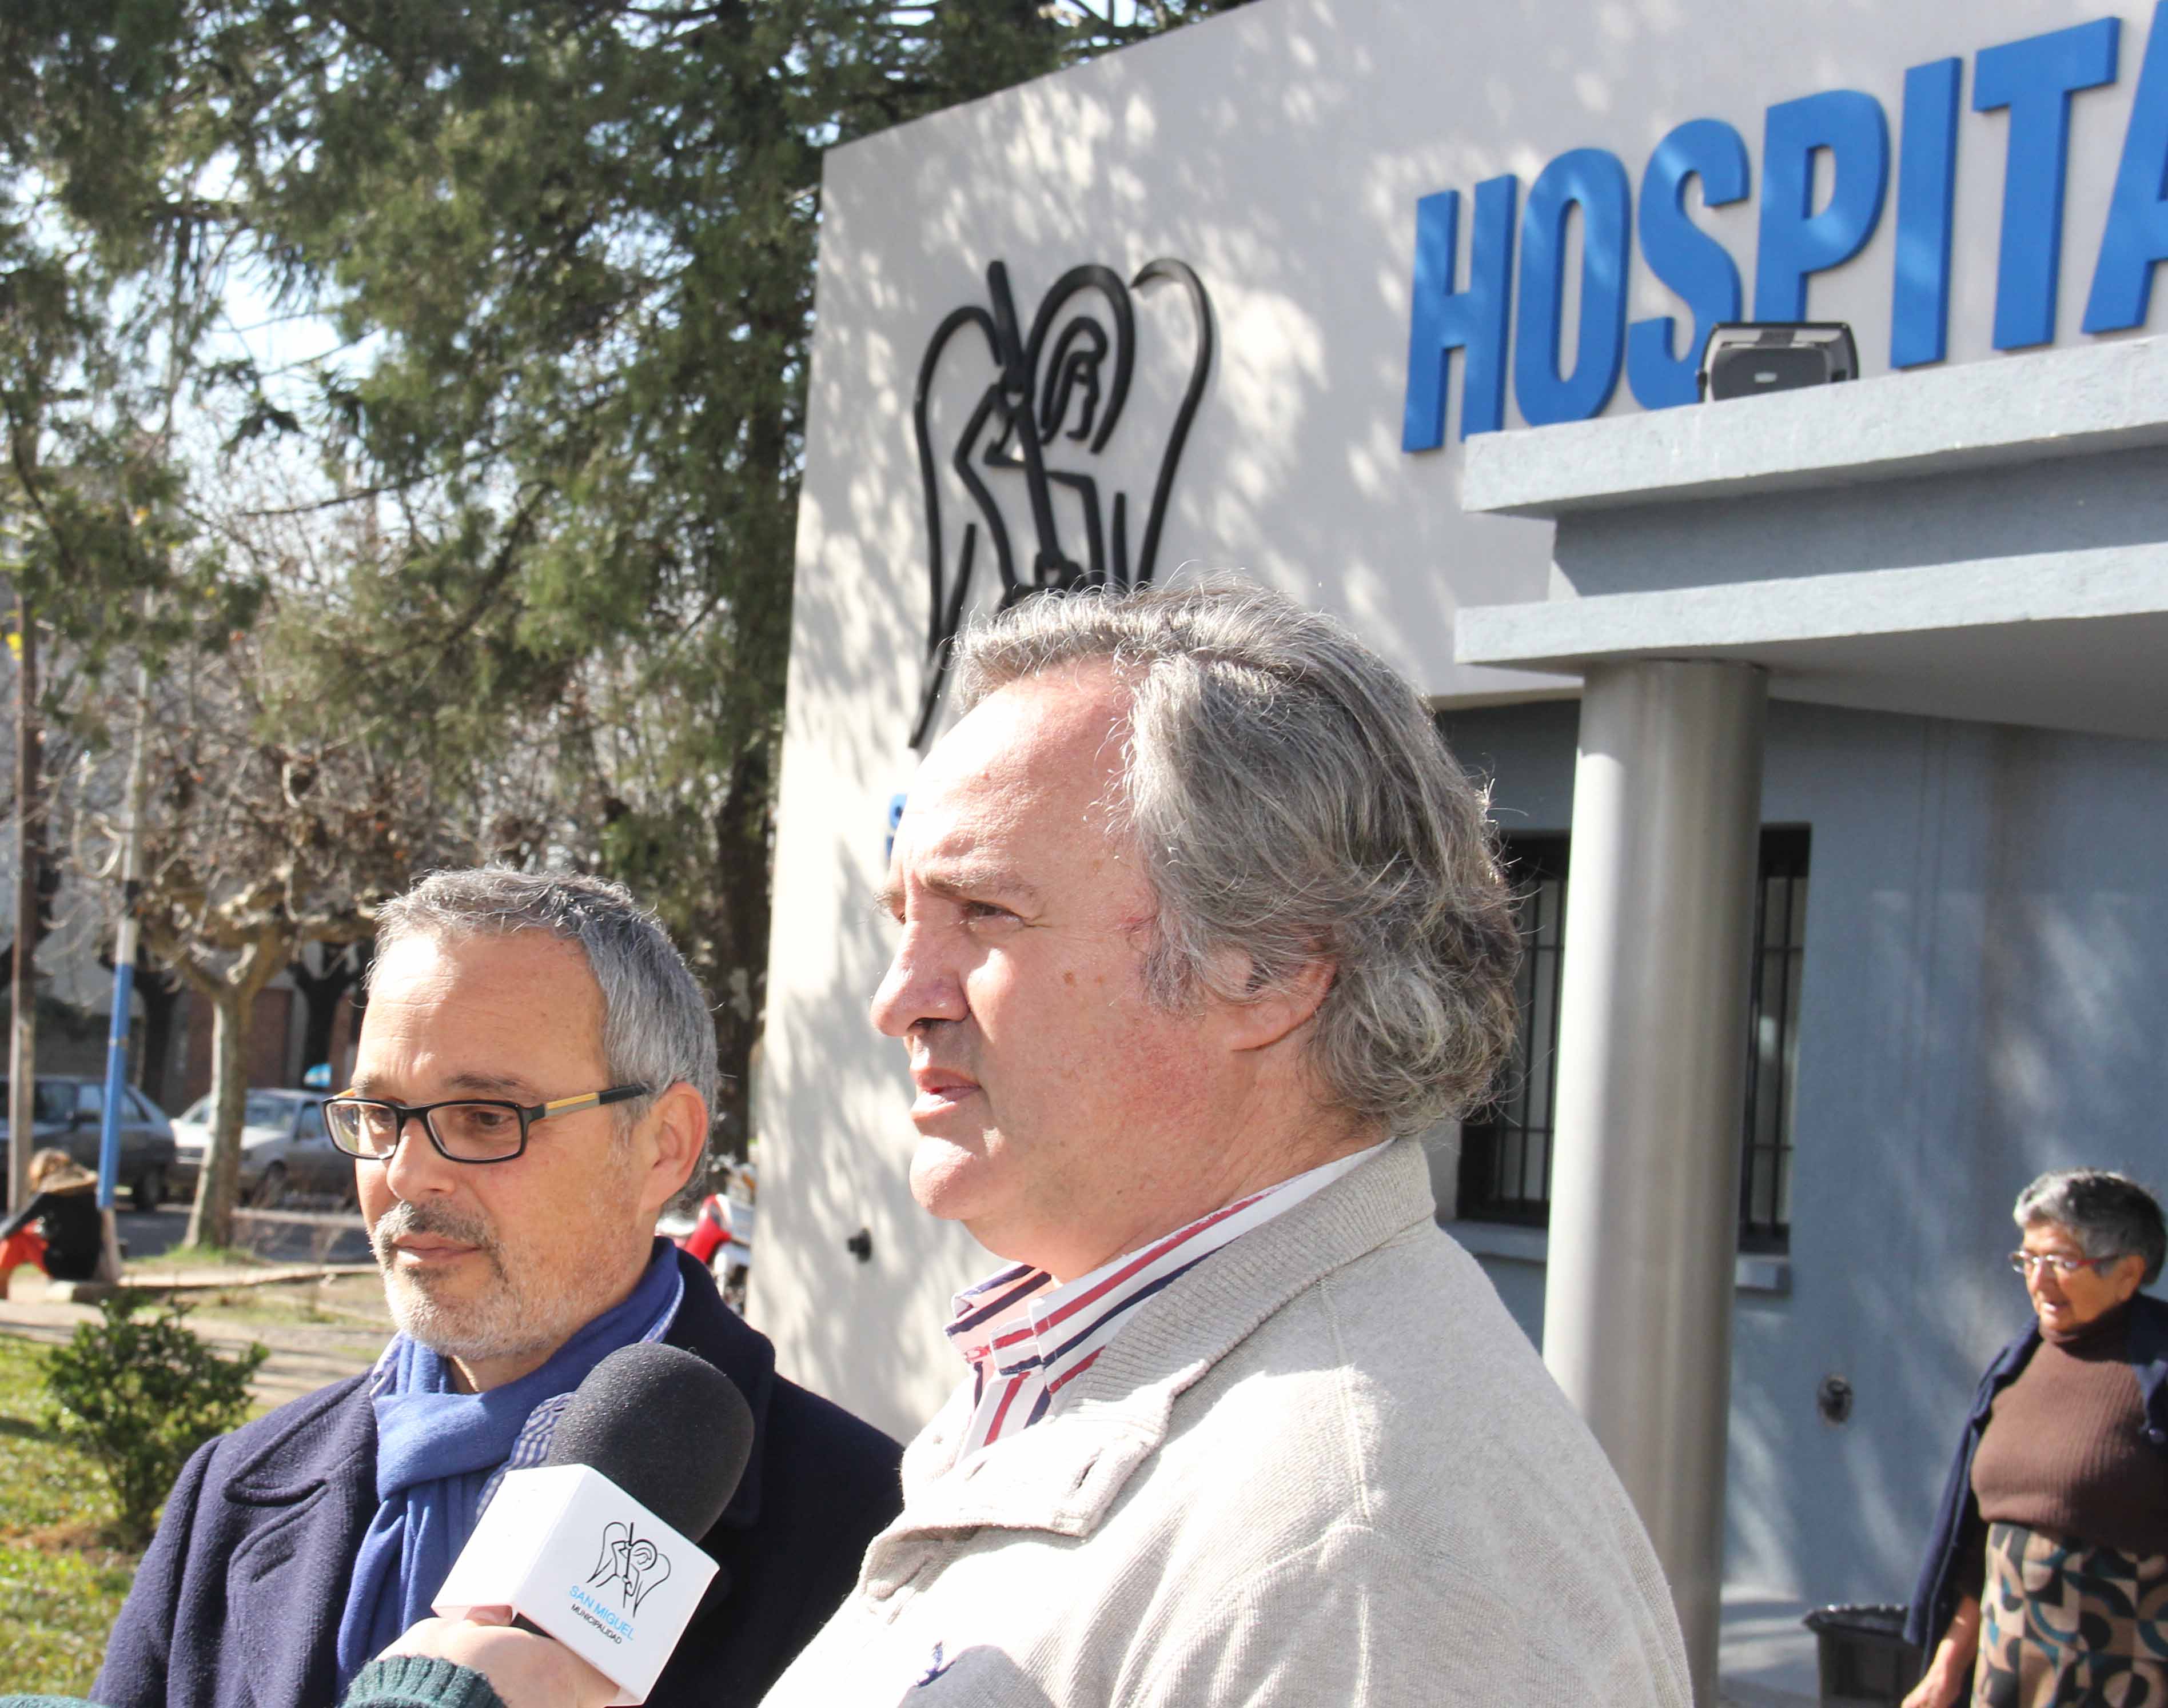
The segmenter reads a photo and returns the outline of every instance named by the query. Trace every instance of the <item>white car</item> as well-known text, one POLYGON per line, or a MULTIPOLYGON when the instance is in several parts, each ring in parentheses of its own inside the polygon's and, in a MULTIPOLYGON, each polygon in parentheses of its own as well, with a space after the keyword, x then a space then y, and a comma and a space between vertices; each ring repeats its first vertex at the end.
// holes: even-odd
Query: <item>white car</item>
MULTIPOLYGON (((353 1196, 353 1162, 332 1145, 320 1111, 327 1094, 309 1090, 252 1090, 247 1093, 238 1187, 240 1198, 259 1207, 274 1207, 290 1192, 333 1197, 343 1204, 353 1196)), ((192 1190, 207 1151, 212 1111, 208 1094, 173 1121, 176 1154, 175 1176, 192 1190)))

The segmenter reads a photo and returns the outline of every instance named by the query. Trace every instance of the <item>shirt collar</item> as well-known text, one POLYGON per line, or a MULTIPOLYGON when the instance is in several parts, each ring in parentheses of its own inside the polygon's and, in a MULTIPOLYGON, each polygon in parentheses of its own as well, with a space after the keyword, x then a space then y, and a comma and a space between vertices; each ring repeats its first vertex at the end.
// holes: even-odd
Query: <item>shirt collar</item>
POLYGON ((1381 1152, 1390 1140, 1304 1172, 1230 1203, 1065 1284, 1029 1264, 1011 1264, 954 1296, 952 1318, 944 1332, 974 1373, 975 1408, 965 1450, 984 1445, 1043 1417, 1061 1387, 1091 1365, 1134 1307, 1231 1242, 1289 1209, 1381 1152))

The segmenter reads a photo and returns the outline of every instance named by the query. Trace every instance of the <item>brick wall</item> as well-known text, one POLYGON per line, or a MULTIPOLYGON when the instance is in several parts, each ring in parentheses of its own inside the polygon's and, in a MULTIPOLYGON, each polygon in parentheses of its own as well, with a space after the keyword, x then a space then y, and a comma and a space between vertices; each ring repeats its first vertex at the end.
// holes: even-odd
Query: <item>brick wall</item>
MULTIPOLYGON (((250 1086, 276 1087, 287 1085, 290 1016, 293 1005, 300 1000, 297 992, 275 987, 263 991, 255 1002, 249 1035, 243 1046, 243 1058, 250 1086)), ((186 1042, 180 1095, 169 1106, 177 1113, 210 1090, 214 1016, 208 1000, 193 992, 188 1000, 186 1042)))

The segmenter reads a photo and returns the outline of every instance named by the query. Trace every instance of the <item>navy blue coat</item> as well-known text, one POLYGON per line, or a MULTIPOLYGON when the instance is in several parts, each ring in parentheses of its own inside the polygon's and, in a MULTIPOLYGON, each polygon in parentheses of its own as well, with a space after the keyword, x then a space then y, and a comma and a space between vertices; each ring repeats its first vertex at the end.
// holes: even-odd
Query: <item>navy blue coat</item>
MULTIPOLYGON (((337 1700, 336 1639, 353 1561, 375 1511, 375 1417, 360 1376, 290 1403, 199 1450, 181 1473, 113 1633, 93 1696, 114 1708, 329 1708, 337 1700)), ((721 1567, 648 1701, 656 1708, 722 1708, 756 1703, 852 1589, 866 1544, 901 1509, 898 1445, 838 1408, 774 1375, 772 1345, 724 1307, 705 1269, 679 1254, 685 1296, 666 1339, 709 1361, 740 1387, 757 1423, 752 1455, 736 1495, 701 1546, 721 1567)))
MULTIPOLYGON (((1905 1638, 1927 1652, 1941 1639, 1958 1600, 1959 1549, 1978 1510, 1971 1486, 1971 1465, 1997 1394, 2023 1370, 2041 1339, 2037 1321, 2001 1350, 1980 1382, 1939 1503, 1935 1528, 1909 1610, 1905 1638)), ((2168 1303, 2141 1292, 2134 1297, 2126 1355, 2138 1380, 2145 1419, 2144 1439, 2155 1450, 2168 1451, 2168 1303)))

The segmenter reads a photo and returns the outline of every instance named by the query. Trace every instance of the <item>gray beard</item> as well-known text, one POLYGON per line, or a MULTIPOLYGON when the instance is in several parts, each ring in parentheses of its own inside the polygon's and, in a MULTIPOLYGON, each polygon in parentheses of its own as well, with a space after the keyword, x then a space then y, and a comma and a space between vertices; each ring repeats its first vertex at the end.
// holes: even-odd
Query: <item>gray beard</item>
POLYGON ((501 1243, 486 1219, 446 1207, 420 1205, 396 1201, 369 1232, 373 1249, 384 1276, 387 1307, 400 1331, 444 1356, 466 1361, 481 1361, 529 1354, 553 1345, 566 1336, 552 1320, 559 1313, 539 1308, 531 1290, 507 1270, 501 1243), (423 1276, 396 1270, 393 1241, 413 1233, 428 1233, 474 1244, 491 1268, 492 1284, 478 1297, 456 1301, 438 1299, 423 1276))
MULTIPOLYGON (((614 1302, 614 1278, 621 1277, 635 1244, 644 1254, 653 1228, 637 1233, 600 1216, 554 1233, 546 1256, 506 1242, 486 1217, 434 1201, 415 1205, 396 1201, 370 1231, 372 1245, 385 1279, 387 1305, 401 1331, 445 1357, 468 1364, 550 1353, 614 1302), (428 1274, 397 1269, 393 1242, 409 1233, 431 1233, 473 1245, 490 1267, 490 1282, 475 1296, 438 1297, 428 1274)), ((595 1190, 603 1203, 631 1186, 620 1178, 598 1177, 595 1190)))

